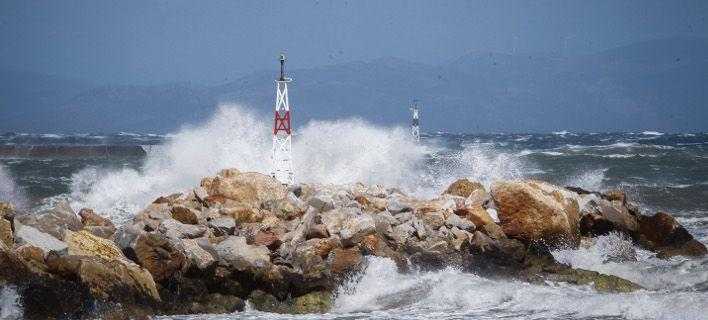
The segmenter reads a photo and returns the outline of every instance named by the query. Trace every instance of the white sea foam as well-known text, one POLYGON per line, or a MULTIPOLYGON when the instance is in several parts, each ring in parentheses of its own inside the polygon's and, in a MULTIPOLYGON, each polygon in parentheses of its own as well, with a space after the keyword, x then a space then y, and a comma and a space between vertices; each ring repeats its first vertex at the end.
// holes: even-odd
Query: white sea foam
POLYGON ((605 189, 604 181, 606 177, 605 176, 606 171, 607 173, 607 168, 598 169, 583 171, 567 179, 562 185, 580 187, 587 190, 597 191, 601 191, 605 189))
POLYGON ((571 250, 559 250, 552 252, 554 257, 558 261, 575 267, 618 276, 636 283, 647 289, 654 290, 669 290, 676 291, 690 288, 695 285, 708 282, 708 273, 702 271, 707 258, 691 259, 680 257, 669 259, 658 259, 654 253, 636 248, 636 261, 617 261, 612 258, 619 256, 629 248, 633 248, 632 240, 618 233, 610 233, 609 235, 596 237, 592 246, 571 250))
POLYGON ((534 318, 552 318, 623 317, 633 319, 651 318, 660 319, 701 319, 703 315, 703 305, 708 302, 708 294, 679 292, 669 295, 653 291, 641 291, 630 294, 599 294, 590 288, 560 284, 534 285, 520 282, 491 280, 450 268, 435 272, 414 272, 410 274, 399 274, 393 261, 383 258, 372 257, 367 259, 367 266, 363 274, 341 287, 337 293, 333 315, 370 312, 383 318, 416 318, 420 317, 445 318, 462 318, 489 315, 492 310, 497 317, 520 319, 534 313, 534 318))
POLYGON ((4 166, 0 165, 0 201, 7 201, 18 207, 22 208, 26 207, 27 203, 26 199, 23 192, 19 188, 10 174, 4 166))
POLYGON ((659 136, 664 135, 664 133, 655 131, 645 131, 640 134, 644 135, 655 136, 659 136))
POLYGON ((19 294, 14 286, 2 286, 0 289, 0 319, 21 319, 23 315, 23 311, 21 307, 19 294))

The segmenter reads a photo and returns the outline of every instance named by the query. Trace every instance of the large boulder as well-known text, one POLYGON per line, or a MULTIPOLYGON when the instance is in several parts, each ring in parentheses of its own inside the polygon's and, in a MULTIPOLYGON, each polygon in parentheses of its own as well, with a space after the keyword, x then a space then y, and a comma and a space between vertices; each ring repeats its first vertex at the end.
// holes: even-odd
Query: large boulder
POLYGON ((80 281, 88 286, 94 296, 104 300, 108 299, 112 295, 130 293, 137 297, 142 297, 140 301, 153 302, 160 300, 152 274, 126 258, 121 251, 112 241, 98 237, 87 231, 74 232, 66 231, 65 239, 68 246, 68 256, 50 255, 47 261, 51 271, 76 276, 80 281))
POLYGON ((81 230, 83 226, 80 219, 66 201, 59 201, 53 208, 42 211, 38 213, 29 215, 16 216, 15 220, 26 226, 30 226, 44 233, 47 233, 60 240, 63 240, 65 230, 77 231, 81 230))
POLYGON ((24 225, 18 222, 15 222, 15 241, 19 244, 29 244, 42 250, 45 255, 53 251, 64 254, 68 248, 66 243, 47 233, 42 232, 33 227, 24 225))
POLYGON ((216 196, 242 203, 258 206, 262 203, 271 200, 277 200, 285 198, 288 192, 287 188, 275 179, 267 175, 253 172, 247 172, 243 173, 233 169, 222 170, 216 177, 206 178, 202 180, 201 186, 205 188, 210 197, 216 196))
POLYGON ((172 243, 166 236, 155 233, 142 233, 134 241, 130 242, 127 251, 133 256, 137 263, 148 270, 152 275, 155 281, 159 282, 170 278, 182 270, 186 262, 186 258, 183 252, 172 243))
POLYGON ((218 257, 220 263, 234 268, 240 271, 249 271, 255 273, 264 272, 270 265, 270 250, 265 246, 251 245, 247 244, 246 238, 241 236, 230 236, 215 246, 218 257))
POLYGON ((83 208, 79 213, 80 218, 83 225, 83 229, 88 231, 97 236, 108 239, 111 238, 116 231, 115 225, 108 219, 104 217, 97 214, 91 209, 83 208))
MULTIPOLYGON (((594 197, 586 203, 583 210, 585 214, 582 217, 580 223, 580 232, 584 235, 593 236, 606 235, 613 231, 622 232, 629 235, 634 234, 638 228, 638 221, 636 216, 631 213, 620 201, 610 201, 600 198, 594 197)), ((593 196, 584 196, 588 198, 593 196)))
POLYGON ((501 227, 506 235, 526 243, 540 243, 553 246, 569 246, 574 247, 579 244, 579 209, 575 194, 563 188, 539 181, 519 181, 517 182, 499 182, 492 185, 491 194, 497 208, 501 227))
POLYGON ((446 190, 443 194, 448 194, 462 197, 466 198, 470 196, 474 192, 477 190, 484 190, 483 185, 478 182, 473 182, 467 179, 459 179, 451 184, 446 190))
POLYGON ((659 212, 652 216, 639 216, 639 222, 637 239, 641 244, 651 250, 658 252, 659 256, 664 258, 678 255, 689 256, 700 256, 705 255, 708 251, 704 244, 694 239, 692 235, 669 213, 659 212))

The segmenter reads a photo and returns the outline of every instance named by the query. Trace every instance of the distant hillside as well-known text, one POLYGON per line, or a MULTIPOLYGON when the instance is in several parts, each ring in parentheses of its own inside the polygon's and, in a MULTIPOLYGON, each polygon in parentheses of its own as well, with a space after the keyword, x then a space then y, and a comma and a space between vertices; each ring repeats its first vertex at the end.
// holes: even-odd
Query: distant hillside
MULTIPOLYGON (((566 130, 591 131, 659 130, 664 131, 708 131, 708 97, 705 89, 708 82, 708 39, 664 39, 634 44, 593 54, 566 58, 474 52, 443 65, 431 66, 393 58, 292 70, 291 102, 295 112, 296 125, 311 119, 327 119, 356 116, 384 125, 408 123, 408 105, 413 98, 418 98, 423 106, 423 129, 457 132, 521 132, 566 130)), ((186 84, 175 84, 160 86, 128 86, 95 88, 78 92, 79 85, 65 84, 69 89, 58 89, 64 84, 44 82, 48 92, 63 92, 64 96, 55 95, 55 105, 43 98, 43 103, 32 102, 31 112, 15 112, 2 126, 21 131, 127 131, 169 132, 184 123, 199 122, 209 116, 220 101, 238 102, 267 113, 272 109, 275 71, 252 74, 223 85, 209 87, 186 84), (65 95, 74 92, 70 99, 65 95)), ((6 119, 5 100, 22 106, 33 99, 1 99, 0 119, 6 119)), ((13 96, 13 90, 5 90, 0 97, 13 96)), ((32 95, 34 91, 20 88, 21 94, 32 95)))
POLYGON ((21 129, 26 130, 40 129, 47 124, 44 120, 46 112, 67 101, 78 94, 92 87, 91 83, 83 81, 14 70, 0 69, 0 131, 4 131, 21 129))

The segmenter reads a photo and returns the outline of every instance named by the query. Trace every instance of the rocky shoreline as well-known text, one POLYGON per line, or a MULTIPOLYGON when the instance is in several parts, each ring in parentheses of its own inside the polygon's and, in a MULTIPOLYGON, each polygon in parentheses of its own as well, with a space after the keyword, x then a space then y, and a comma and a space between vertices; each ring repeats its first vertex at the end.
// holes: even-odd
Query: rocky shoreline
MULTIPOLYGON (((487 277, 509 278, 544 285, 550 281, 589 286, 600 292, 630 292, 642 288, 626 279, 571 267, 555 261, 549 250, 587 245, 596 236, 617 232, 632 240, 636 246, 656 252, 658 257, 706 255, 706 247, 695 239, 667 212, 644 216, 622 191, 600 193, 569 187, 561 187, 538 181, 501 181, 486 190, 481 184, 463 179, 456 181, 436 199, 417 199, 393 188, 361 185, 329 186, 303 184, 287 187, 265 175, 228 169, 203 179, 199 186, 187 192, 159 197, 123 226, 115 227, 111 221, 87 208, 76 213, 64 202, 49 210, 33 214, 16 211, 10 203, 0 203, 0 283, 17 287, 26 318, 90 318, 123 319, 165 314, 229 313, 243 310, 247 301, 258 310, 285 313, 322 313, 331 309, 334 293, 341 283, 366 267, 367 255, 393 259, 400 272, 439 269, 452 266, 487 277)), ((633 246, 618 251, 612 259, 636 259, 633 246)))

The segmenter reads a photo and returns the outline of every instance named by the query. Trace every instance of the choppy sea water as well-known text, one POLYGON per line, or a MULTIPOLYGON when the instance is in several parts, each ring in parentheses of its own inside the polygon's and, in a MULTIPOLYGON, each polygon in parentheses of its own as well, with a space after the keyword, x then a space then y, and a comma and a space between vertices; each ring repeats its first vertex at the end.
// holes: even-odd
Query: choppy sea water
MULTIPOLYGON (((458 177, 468 177, 488 185, 499 179, 537 178, 561 185, 572 185, 594 190, 622 188, 649 213, 662 210, 672 213, 703 243, 708 243, 708 133, 665 134, 656 132, 611 133, 481 134, 426 133, 419 144, 410 139, 407 128, 375 126, 360 120, 347 119, 334 121, 313 121, 296 131, 293 146, 296 181, 319 183, 375 183, 396 187, 421 197, 433 197, 458 177)), ((708 319, 708 258, 657 260, 652 253, 640 250, 637 262, 607 262, 606 254, 626 240, 608 235, 589 248, 553 252, 556 259, 574 266, 620 276, 639 283, 647 290, 629 294, 600 294, 589 288, 556 284, 542 286, 512 281, 492 280, 450 269, 440 271, 399 274, 391 261, 377 258, 369 259, 367 268, 357 282, 344 285, 337 293, 334 308, 330 314, 297 316, 269 314, 251 310, 233 315, 171 317, 177 319, 270 319, 274 318, 383 319, 498 319, 708 319)), ((75 209, 90 207, 109 216, 117 223, 125 221, 157 196, 187 189, 196 185, 201 177, 214 174, 221 168, 234 167, 247 171, 269 172, 270 122, 238 106, 224 106, 209 122, 167 135, 129 133, 68 135, 7 133, 0 135, 0 146, 58 145, 49 156, 4 155, 0 157, 0 200, 8 199, 30 210, 37 210, 59 199, 68 199, 75 209), (142 146, 147 155, 119 154, 77 156, 75 149, 63 155, 61 146, 98 146, 142 146)), ((22 312, 13 289, 5 286, 0 293, 1 312, 22 312)))

